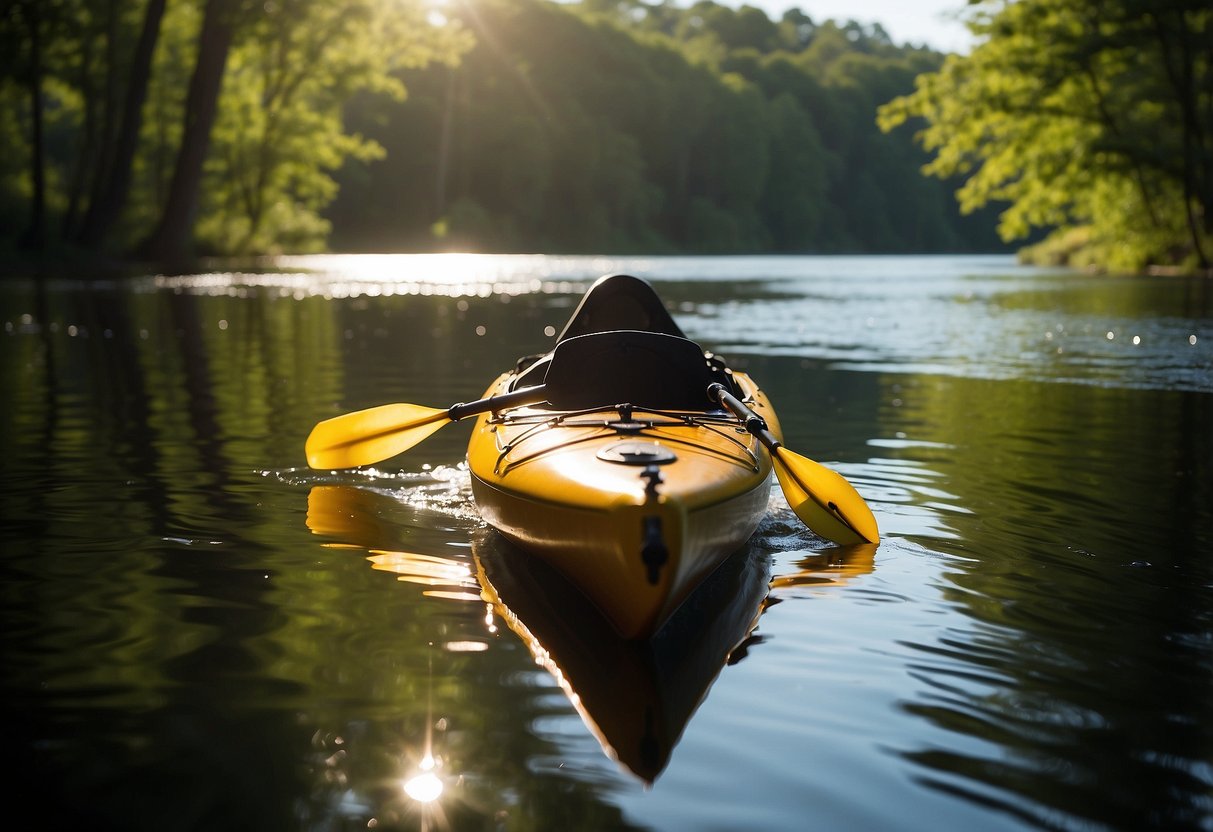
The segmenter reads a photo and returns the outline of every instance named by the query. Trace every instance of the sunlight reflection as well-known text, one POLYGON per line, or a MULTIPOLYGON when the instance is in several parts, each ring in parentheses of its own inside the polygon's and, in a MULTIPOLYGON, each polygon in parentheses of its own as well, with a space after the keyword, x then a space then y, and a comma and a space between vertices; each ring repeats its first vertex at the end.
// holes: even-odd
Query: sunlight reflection
POLYGON ((375 569, 397 573, 400 580, 433 585, 475 586, 476 584, 469 565, 441 557, 408 552, 377 549, 371 549, 371 554, 368 558, 375 569))
POLYGON ((368 557, 373 569, 395 573, 399 581, 417 584, 431 588, 424 591, 423 595, 462 601, 480 601, 479 585, 468 564, 442 557, 399 551, 372 549, 368 557))
POLYGON ((404 782, 403 789, 410 798, 422 803, 431 803, 440 797, 444 787, 443 783, 433 771, 435 764, 435 759, 427 753, 419 765, 420 773, 404 782))
POLYGON ((301 300, 309 297, 342 298, 407 296, 486 297, 496 295, 553 294, 577 293, 583 285, 608 272, 645 270, 650 262, 643 258, 612 258, 597 256, 496 255, 450 252, 421 254, 358 254, 302 255, 262 258, 250 264, 247 270, 185 275, 157 275, 144 281, 148 291, 168 290, 215 296, 247 296, 251 290, 263 290, 301 300))
POLYGON ((309 493, 306 524, 313 533, 356 540, 360 543, 337 541, 322 544, 327 548, 365 549, 373 569, 395 574, 397 580, 427 587, 422 595, 464 602, 482 602, 479 584, 468 562, 450 558, 374 547, 374 541, 383 539, 390 534, 377 520, 376 504, 396 498, 358 488, 346 486, 314 486, 309 493))
POLYGON ((444 643, 443 648, 450 652, 463 652, 467 653, 474 652, 484 652, 488 650, 489 646, 486 642, 480 641, 462 640, 464 641, 452 641, 444 643))

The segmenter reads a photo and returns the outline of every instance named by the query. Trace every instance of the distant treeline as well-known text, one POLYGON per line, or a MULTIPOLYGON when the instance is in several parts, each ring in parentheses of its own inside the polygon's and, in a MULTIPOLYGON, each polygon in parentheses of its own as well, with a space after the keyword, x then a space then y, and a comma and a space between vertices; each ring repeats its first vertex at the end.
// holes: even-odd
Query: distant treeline
POLYGON ((0 250, 70 251, 171 260, 198 254, 253 254, 326 249, 606 252, 902 252, 1000 250, 991 207, 963 217, 952 194, 962 180, 941 181, 920 175, 930 157, 913 142, 913 124, 885 134, 875 125, 878 107, 913 90, 916 76, 940 69, 944 56, 922 48, 894 45, 880 27, 815 20, 795 9, 776 22, 756 8, 601 0, 478 0, 438 5, 415 0, 9 0, 0 17, 0 250))
POLYGON ((352 250, 442 246, 508 251, 893 252, 999 250, 993 211, 962 218, 950 184, 922 177, 929 156, 914 145, 911 128, 884 135, 874 123, 877 106, 912 89, 917 74, 939 68, 943 56, 925 49, 895 46, 880 27, 815 21, 796 9, 774 22, 760 9, 701 2, 687 8, 629 0, 593 0, 563 5, 525 0, 481 1, 452 9, 475 37, 476 45, 455 67, 429 67, 405 74, 408 100, 389 108, 367 96, 350 103, 350 127, 386 148, 386 158, 345 166, 338 198, 329 210, 335 247, 352 250))

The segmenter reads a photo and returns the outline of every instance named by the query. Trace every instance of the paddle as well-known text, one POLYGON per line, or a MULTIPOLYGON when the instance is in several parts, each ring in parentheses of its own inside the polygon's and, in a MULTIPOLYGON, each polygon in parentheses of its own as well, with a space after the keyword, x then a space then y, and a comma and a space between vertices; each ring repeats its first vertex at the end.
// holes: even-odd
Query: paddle
POLYGON ((545 401, 547 394, 543 384, 467 403, 456 404, 445 410, 404 403, 383 405, 338 416, 318 423, 309 434, 305 444, 305 452, 309 466, 319 469, 350 468, 382 461, 410 449, 447 424, 472 415, 545 401))
POLYGON ((876 521, 868 505, 849 482, 839 474, 805 457, 788 450, 773 435, 762 418, 718 383, 712 383, 707 390, 708 398, 723 405, 741 421, 746 430, 756 437, 770 452, 780 485, 794 513, 814 532, 838 544, 879 543, 879 534, 876 521))

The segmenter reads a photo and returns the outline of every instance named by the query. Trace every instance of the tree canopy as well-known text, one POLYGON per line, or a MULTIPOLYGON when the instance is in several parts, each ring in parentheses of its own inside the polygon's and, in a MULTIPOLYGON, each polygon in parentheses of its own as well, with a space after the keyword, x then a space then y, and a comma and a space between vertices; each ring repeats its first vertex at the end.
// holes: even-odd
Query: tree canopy
POLYGON ((970 27, 980 40, 969 56, 950 55, 939 70, 918 76, 915 91, 892 101, 880 109, 880 124, 888 130, 910 119, 926 120, 919 137, 934 157, 925 171, 941 177, 965 177, 958 195, 964 210, 975 210, 997 200, 1008 204, 998 223, 1004 240, 1023 238, 1034 228, 1053 229, 1053 236, 1040 250, 1061 251, 1060 260, 1074 264, 1138 271, 1152 264, 1177 264, 1209 270, 1213 232, 1213 5, 1203 0, 984 0, 970 5, 970 27))
POLYGON ((14 0, 0 14, 0 133, 9 152, 0 159, 0 249, 49 247, 169 260, 191 254, 253 254, 337 249, 607 252, 872 252, 987 251, 1000 248, 990 211, 963 217, 949 194, 959 181, 941 182, 918 175, 930 158, 906 130, 883 134, 874 122, 877 105, 912 91, 916 75, 941 69, 943 55, 893 43, 878 25, 815 20, 796 8, 774 21, 758 8, 701 0, 689 6, 641 0, 472 0, 435 4, 418 0, 14 0))
POLYGON ((367 158, 379 151, 374 144, 344 131, 342 107, 357 90, 403 98, 397 71, 433 60, 452 62, 469 43, 460 29, 428 25, 424 0, 272 0, 12 0, 0 17, 0 120, 8 153, 0 161, 0 242, 53 243, 125 255, 139 248, 158 259, 178 259, 197 249, 223 253, 287 250, 322 246, 329 229, 320 212, 336 191, 332 175, 349 156, 367 158))
POLYGON ((346 165, 338 198, 328 213, 334 227, 333 244, 342 249, 448 248, 628 252, 899 252, 1000 250, 992 212, 962 217, 946 184, 921 177, 919 170, 929 159, 907 133, 885 135, 874 124, 877 105, 911 89, 916 74, 939 67, 943 56, 928 50, 894 45, 880 27, 813 19, 796 9, 776 21, 753 7, 734 8, 704 0, 688 7, 637 0, 594 0, 558 4, 536 0, 479 0, 449 8, 476 38, 476 46, 453 68, 429 67, 404 75, 410 98, 388 113, 371 101, 356 100, 349 110, 352 125, 387 149, 386 159, 346 165))

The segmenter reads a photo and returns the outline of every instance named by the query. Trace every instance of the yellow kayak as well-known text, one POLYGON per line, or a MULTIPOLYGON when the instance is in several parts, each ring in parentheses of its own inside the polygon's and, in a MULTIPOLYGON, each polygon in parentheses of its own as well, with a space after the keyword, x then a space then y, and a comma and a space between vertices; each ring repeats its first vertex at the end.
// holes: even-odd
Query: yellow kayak
POLYGON ((624 639, 644 639, 656 632, 703 579, 749 539, 767 510, 773 465, 768 450, 708 394, 708 388, 719 383, 761 417, 773 436, 780 437, 778 422, 768 399, 748 375, 734 371, 681 335, 647 283, 626 275, 612 275, 594 284, 550 354, 523 362, 491 383, 484 397, 523 403, 479 414, 469 443, 468 460, 475 501, 483 518, 517 546, 554 566, 591 600, 624 639), (526 389, 543 389, 543 401, 526 403, 526 389))
POLYGON ((549 353, 525 358, 493 382, 482 399, 441 409, 406 403, 387 404, 324 420, 313 428, 304 446, 309 466, 322 470, 368 465, 406 451, 448 423, 477 416, 468 451, 473 493, 482 516, 508 539, 561 571, 596 605, 623 638, 642 639, 652 636, 705 577, 749 538, 766 512, 773 470, 790 508, 811 530, 840 545, 880 542, 876 520, 863 498, 841 475, 783 446, 779 424, 770 402, 754 381, 684 336, 647 282, 627 275, 608 275, 593 285, 549 353))

